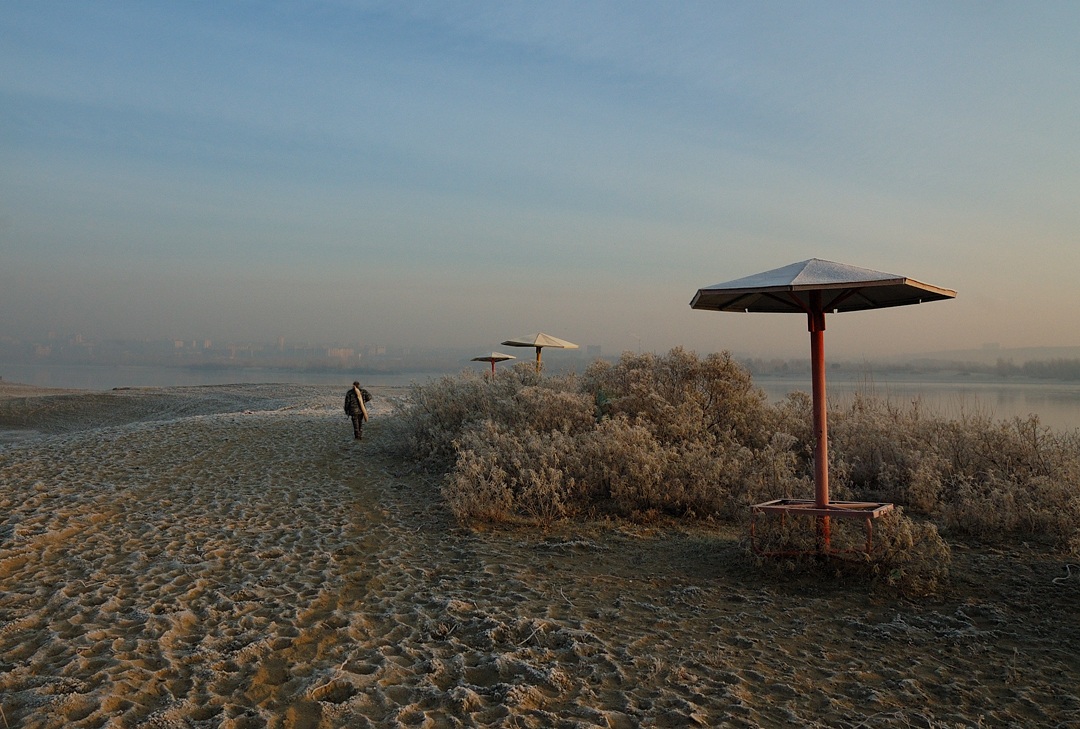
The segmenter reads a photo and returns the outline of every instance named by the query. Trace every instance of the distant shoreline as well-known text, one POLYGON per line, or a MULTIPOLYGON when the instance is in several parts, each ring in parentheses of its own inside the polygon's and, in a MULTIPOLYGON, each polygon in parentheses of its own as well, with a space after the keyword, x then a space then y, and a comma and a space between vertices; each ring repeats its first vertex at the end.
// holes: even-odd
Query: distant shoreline
POLYGON ((126 387, 175 387, 179 386, 280 383, 322 385, 339 384, 343 387, 358 379, 367 386, 401 386, 450 373, 434 371, 420 371, 396 374, 390 373, 376 374, 359 370, 314 371, 258 367, 194 368, 184 366, 73 364, 21 364, 0 362, 0 382, 12 382, 40 388, 103 391, 126 387))
POLYGON ((31 384, 16 382, 9 382, 0 378, 0 399, 68 394, 86 392, 84 389, 74 388, 43 387, 31 384))

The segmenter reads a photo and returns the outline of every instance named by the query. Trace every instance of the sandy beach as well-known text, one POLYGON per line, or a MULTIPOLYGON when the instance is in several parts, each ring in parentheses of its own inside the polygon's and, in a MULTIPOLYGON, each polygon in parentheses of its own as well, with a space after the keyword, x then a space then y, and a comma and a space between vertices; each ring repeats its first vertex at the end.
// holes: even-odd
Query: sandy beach
POLYGON ((52 393, 0 382, 0 726, 7 728, 112 727, 694 727, 1080 727, 1080 567, 1025 545, 1004 551, 953 543, 952 581, 938 596, 902 598, 849 578, 822 580, 763 572, 748 564, 738 528, 670 525, 569 524, 553 529, 470 529, 457 525, 440 501, 437 483, 378 455, 379 426, 403 391, 376 390, 365 440, 356 442, 340 406, 345 387, 251 385, 52 393))

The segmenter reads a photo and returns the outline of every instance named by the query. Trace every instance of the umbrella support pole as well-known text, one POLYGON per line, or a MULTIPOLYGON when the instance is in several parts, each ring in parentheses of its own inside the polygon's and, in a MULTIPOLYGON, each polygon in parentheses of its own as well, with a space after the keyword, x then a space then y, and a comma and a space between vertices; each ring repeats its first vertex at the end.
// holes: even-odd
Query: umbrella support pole
POLYGON ((750 545, 755 554, 768 557, 809 555, 818 554, 830 555, 847 554, 871 554, 873 550, 873 520, 893 510, 894 505, 890 503, 837 501, 821 508, 814 500, 779 499, 753 505, 750 529, 750 545), (818 526, 817 549, 761 549, 757 542, 757 519, 760 515, 779 516, 781 528, 785 527, 788 515, 813 517, 818 526), (865 531, 864 549, 833 549, 831 543, 820 540, 820 523, 833 518, 864 521, 865 531))
POLYGON ((820 292, 812 292, 810 298, 810 306, 807 313, 811 344, 812 393, 813 415, 815 506, 824 512, 817 517, 817 536, 821 552, 830 552, 831 531, 828 468, 828 441, 824 342, 825 318, 820 292))

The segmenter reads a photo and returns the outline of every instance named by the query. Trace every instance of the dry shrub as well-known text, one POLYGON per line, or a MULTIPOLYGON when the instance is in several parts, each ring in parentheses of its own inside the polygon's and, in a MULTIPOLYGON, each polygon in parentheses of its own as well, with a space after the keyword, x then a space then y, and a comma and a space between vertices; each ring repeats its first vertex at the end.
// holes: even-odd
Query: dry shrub
MULTIPOLYGON (((731 518, 745 519, 749 513, 749 507, 753 504, 780 498, 802 498, 813 494, 812 463, 799 456, 805 449, 795 437, 783 432, 777 432, 764 448, 745 451, 749 459, 739 477, 737 490, 732 491, 731 518)), ((844 491, 837 492, 842 496, 844 491)))
POLYGON ((899 589, 906 593, 926 593, 934 590, 948 575, 951 558, 951 551, 933 524, 925 521, 915 521, 905 515, 901 507, 897 508, 874 521, 873 538, 874 547, 869 564, 874 573, 888 585, 899 589))
POLYGON ((574 513, 575 502, 573 498, 574 479, 566 475, 561 466, 562 455, 571 436, 559 431, 541 432, 526 430, 512 431, 489 420, 472 427, 456 444, 459 453, 456 465, 445 482, 443 494, 455 515, 462 520, 505 521, 519 516, 545 522, 570 516, 574 513))
POLYGON ((588 434, 578 440, 573 464, 582 485, 581 496, 594 510, 611 512, 627 516, 633 513, 662 507, 666 464, 668 455, 662 445, 649 430, 620 416, 603 420, 588 434))
MULTIPOLYGON (((473 448, 467 443, 459 443, 457 447, 458 454, 456 467, 442 489, 443 495, 451 509, 460 519, 498 522, 507 519, 513 510, 514 503, 513 494, 504 468, 493 458, 494 454, 487 441, 481 441, 479 449, 473 448)), ((487 420, 479 430, 488 432, 491 437, 497 437, 494 424, 487 420)))
MULTIPOLYGON (((753 532, 753 545, 756 551, 770 556, 793 556, 815 559, 825 552, 823 537, 820 530, 820 522, 816 516, 794 513, 777 514, 773 513, 763 513, 754 517, 753 532)), ((865 534, 862 523, 845 519, 830 519, 829 551, 835 554, 848 555, 865 553, 865 534)))
POLYGON ((1045 540, 1067 549, 1075 549, 1069 545, 1077 538, 1080 513, 1080 495, 1075 490, 1075 484, 1066 485, 1050 477, 1029 475, 1017 480, 1004 478, 996 473, 990 472, 981 480, 957 479, 943 510, 945 522, 949 527, 987 541, 1007 540, 1016 535, 1045 540))
POLYGON ((1080 527, 1080 446, 1077 433, 1059 433, 1041 425, 1036 416, 997 421, 982 413, 951 420, 926 415, 917 406, 904 410, 882 400, 858 396, 849 409, 832 414, 830 422, 831 454, 844 472, 843 482, 859 498, 898 502, 914 512, 935 517, 951 530, 994 543, 1020 537, 1046 540, 1068 550, 1080 527))
POLYGON ((399 459, 418 462, 432 471, 444 471, 455 463, 456 453, 453 442, 467 425, 484 419, 490 406, 485 396, 487 382, 471 373, 463 373, 457 377, 444 377, 430 384, 413 384, 410 390, 406 405, 385 421, 377 443, 382 450, 399 459))
MULTIPOLYGON (((583 393, 541 386, 524 386, 513 395, 512 402, 513 420, 519 423, 521 427, 540 432, 558 431, 568 433, 580 433, 594 428, 595 420, 592 403, 589 397, 583 393)), ((573 379, 569 378, 559 384, 573 386, 573 379)))
POLYGON ((769 441, 775 417, 763 390, 754 387, 749 372, 731 358, 729 353, 710 354, 704 359, 681 348, 675 348, 666 355, 625 353, 617 364, 595 361, 583 376, 582 389, 605 403, 607 415, 624 415, 654 432, 661 442, 695 441, 724 438, 749 445, 763 445, 769 441))
MULTIPOLYGON (((615 364, 597 361, 580 377, 542 377, 526 362, 501 370, 494 379, 471 372, 412 388, 411 403, 381 428, 379 444, 389 453, 446 476, 445 494, 456 514, 466 519, 531 519, 545 521, 585 514, 613 514, 633 518, 656 513, 733 521, 747 520, 751 504, 777 498, 813 495, 811 398, 799 392, 772 406, 747 372, 724 352, 701 358, 678 347, 665 355, 626 354, 615 364)), ((957 532, 983 539, 1044 538, 1065 549, 1080 548, 1080 435, 1055 433, 1033 418, 996 422, 981 414, 950 420, 863 393, 848 407, 830 412, 830 490, 833 498, 892 502, 957 532)), ((917 529, 908 520, 898 534, 917 529)), ((936 534, 913 542, 936 543, 936 534)))
MULTIPOLYGON (((901 506, 872 521, 872 549, 867 553, 865 523, 862 519, 830 519, 829 554, 824 553, 818 518, 811 516, 758 516, 755 522, 755 546, 759 553, 785 555, 786 559, 774 565, 780 569, 803 571, 819 569, 828 574, 851 575, 867 574, 889 588, 907 594, 925 594, 933 591, 947 578, 951 559, 950 549, 931 522, 913 520, 904 514, 901 506)), ((755 553, 754 558, 761 566, 769 561, 755 553)))
POLYGON ((586 513, 610 513, 630 517, 654 513, 732 519, 745 518, 744 507, 755 499, 783 495, 806 474, 805 447, 797 437, 777 432, 779 425, 791 421, 790 411, 770 408, 762 391, 753 387, 749 374, 725 353, 704 358, 677 348, 665 356, 627 355, 615 366, 595 362, 580 382, 574 377, 542 378, 524 364, 502 372, 493 380, 468 373, 414 388, 410 398, 416 405, 397 414, 379 443, 393 455, 412 460, 435 472, 448 473, 445 494, 456 515, 464 519, 496 519, 527 518, 544 521, 586 513))
POLYGON ((913 512, 932 514, 938 509, 941 493, 940 464, 928 441, 928 423, 919 407, 901 408, 888 400, 857 394, 849 408, 831 413, 829 425, 830 449, 837 471, 843 473, 843 482, 861 499, 902 503, 913 512))
POLYGON ((743 520, 748 515, 744 507, 761 499, 785 496, 807 471, 807 448, 801 439, 786 432, 800 408, 800 400, 780 409, 769 406, 763 391, 753 386, 750 374, 726 353, 712 354, 703 359, 678 347, 665 355, 626 353, 617 363, 593 362, 582 378, 582 389, 591 394, 603 419, 590 446, 592 457, 589 481, 598 480, 612 497, 620 513, 654 510, 677 515, 743 520))
POLYGON ((584 395, 575 394, 576 387, 573 376, 542 378, 531 364, 519 363, 513 367, 500 369, 495 380, 468 370, 455 377, 444 377, 429 383, 412 385, 407 399, 408 405, 401 408, 384 423, 378 444, 383 451, 398 459, 415 462, 432 472, 444 473, 453 468, 457 458, 455 443, 469 428, 487 420, 515 429, 545 427, 582 427, 592 422, 592 405, 584 395))

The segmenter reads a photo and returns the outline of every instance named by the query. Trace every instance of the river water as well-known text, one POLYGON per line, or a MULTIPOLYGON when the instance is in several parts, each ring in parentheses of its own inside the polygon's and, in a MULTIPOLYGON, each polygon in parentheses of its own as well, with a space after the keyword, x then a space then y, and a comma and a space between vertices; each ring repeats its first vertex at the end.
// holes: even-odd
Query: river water
MULTIPOLYGON (((899 406, 907 406, 917 401, 923 411, 951 418, 974 414, 987 415, 999 420, 1037 415, 1042 424, 1060 430, 1080 429, 1080 383, 954 376, 854 375, 829 373, 827 389, 830 406, 842 407, 858 393, 884 398, 899 406)), ((317 372, 259 368, 210 369, 150 366, 47 365, 0 364, 0 379, 46 387, 76 388, 100 391, 121 387, 162 387, 253 383, 340 384, 344 391, 355 376, 348 372, 317 372)), ((811 392, 809 374, 801 376, 755 376, 754 383, 765 391, 772 402, 780 401, 791 391, 811 392)), ((415 382, 422 382, 447 374, 438 372, 359 375, 362 384, 367 387, 403 386, 415 382)))
MULTIPOLYGON (((873 378, 829 375, 827 379, 827 396, 830 407, 842 407, 852 401, 856 394, 872 395, 901 407, 908 407, 917 402, 922 411, 950 418, 958 418, 968 415, 986 415, 996 419, 1007 419, 1037 415, 1041 424, 1060 430, 1080 429, 1080 383, 1070 382, 952 376, 923 377, 895 375, 878 375, 873 378)), ((800 377, 754 377, 755 384, 763 389, 772 401, 780 401, 792 391, 811 392, 810 376, 800 377)))

